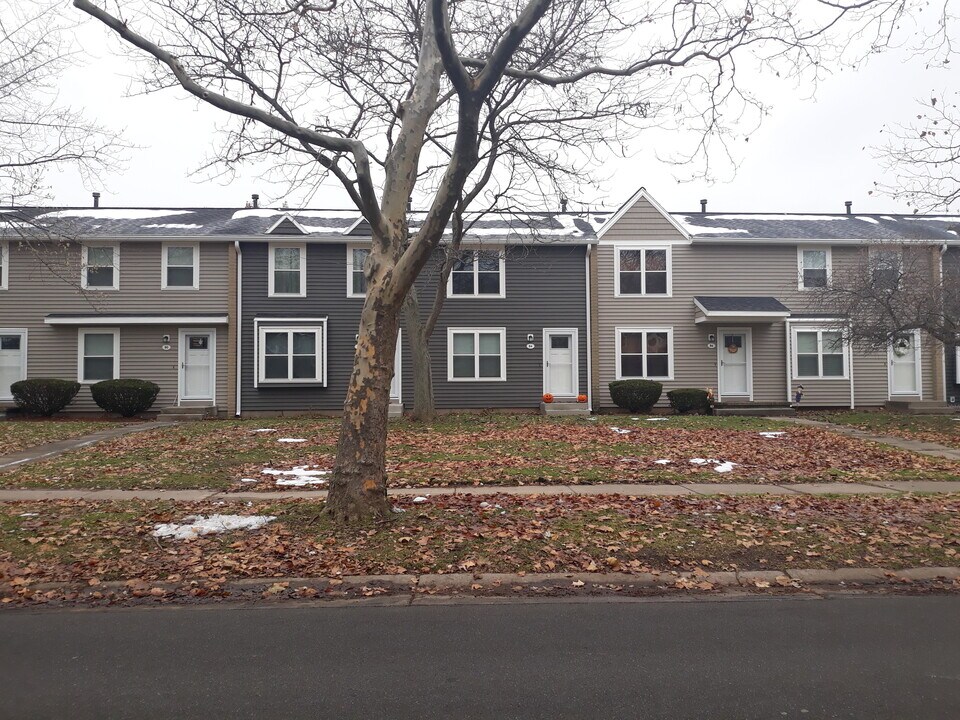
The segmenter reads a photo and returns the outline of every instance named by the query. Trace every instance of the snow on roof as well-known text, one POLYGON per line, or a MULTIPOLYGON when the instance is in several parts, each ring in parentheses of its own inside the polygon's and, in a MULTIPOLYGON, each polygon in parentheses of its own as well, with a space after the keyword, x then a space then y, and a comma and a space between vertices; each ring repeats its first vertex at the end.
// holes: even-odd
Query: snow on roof
POLYGON ((694 239, 701 238, 712 241, 727 240, 788 240, 894 241, 898 242, 921 241, 942 242, 960 239, 960 215, 949 216, 899 215, 814 214, 712 213, 672 213, 674 217, 694 239))

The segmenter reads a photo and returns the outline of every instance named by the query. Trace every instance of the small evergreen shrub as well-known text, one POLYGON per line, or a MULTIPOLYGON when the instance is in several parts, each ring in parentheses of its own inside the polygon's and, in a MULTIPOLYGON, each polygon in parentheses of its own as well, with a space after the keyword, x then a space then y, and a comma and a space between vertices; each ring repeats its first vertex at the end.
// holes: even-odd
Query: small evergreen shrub
POLYGON ((18 407, 25 412, 48 417, 64 409, 79 392, 80 386, 78 382, 52 378, 34 378, 16 382, 11 385, 11 392, 18 407))
POLYGON ((695 388, 680 388, 672 390, 667 393, 671 406, 675 412, 682 414, 687 413, 707 414, 711 411, 710 399, 706 390, 695 388))
POLYGON ((91 385, 91 393, 96 404, 105 411, 117 413, 124 417, 132 417, 150 408, 158 396, 160 388, 157 384, 139 379, 121 379, 102 381, 91 385))
POLYGON ((663 387, 661 383, 649 380, 638 379, 613 381, 609 385, 610 394, 614 403, 619 407, 633 413, 648 413, 661 397, 663 387))

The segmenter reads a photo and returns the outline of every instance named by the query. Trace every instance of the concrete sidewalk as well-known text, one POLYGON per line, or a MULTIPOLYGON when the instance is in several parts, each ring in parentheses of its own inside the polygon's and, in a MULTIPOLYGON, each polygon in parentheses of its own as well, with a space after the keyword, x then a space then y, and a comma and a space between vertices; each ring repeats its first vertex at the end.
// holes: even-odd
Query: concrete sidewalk
MULTIPOLYGON (((916 493, 935 494, 960 493, 960 481, 883 481, 868 483, 737 484, 729 483, 706 484, 690 483, 673 485, 637 484, 553 485, 461 487, 389 488, 388 495, 404 497, 414 496, 463 495, 490 496, 500 494, 517 496, 552 495, 581 495, 618 494, 626 496, 668 496, 805 495, 847 495, 916 493)), ((166 500, 186 502, 221 501, 324 499, 328 492, 321 490, 250 492, 225 492, 217 490, 151 490, 3 489, 0 493, 0 502, 38 501, 67 499, 82 500, 166 500)))
POLYGON ((795 417, 777 417, 776 420, 827 430, 832 432, 861 440, 885 444, 896 448, 923 455, 960 461, 960 449, 952 448, 941 444, 918 440, 909 439, 896 436, 876 434, 856 428, 850 427, 828 422, 795 417))

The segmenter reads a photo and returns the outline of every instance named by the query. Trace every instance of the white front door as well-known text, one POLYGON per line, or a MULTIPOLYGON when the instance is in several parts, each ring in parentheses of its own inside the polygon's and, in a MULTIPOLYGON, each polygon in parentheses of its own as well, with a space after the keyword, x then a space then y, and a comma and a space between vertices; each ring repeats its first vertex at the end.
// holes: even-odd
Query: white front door
POLYGON ((721 400, 728 397, 750 398, 752 390, 751 334, 749 330, 730 330, 720 329, 718 333, 719 379, 719 392, 721 400))
POLYGON ((573 398, 577 396, 579 391, 579 381, 577 369, 578 345, 578 334, 575 329, 544 330, 544 393, 548 393, 560 398, 573 398))
POLYGON ((402 330, 399 332, 396 346, 394 364, 394 373, 390 389, 390 396, 391 402, 396 403, 402 402, 402 365, 401 361, 402 355, 402 330))
POLYGON ((216 335, 214 330, 180 330, 180 371, 179 396, 181 401, 213 401, 215 384, 215 349, 216 335))
POLYGON ((890 381, 890 395, 920 395, 920 361, 918 332, 905 334, 892 343, 888 350, 890 381))
POLYGON ((0 329, 0 400, 12 400, 11 385, 26 378, 26 332, 22 330, 8 330, 0 329))

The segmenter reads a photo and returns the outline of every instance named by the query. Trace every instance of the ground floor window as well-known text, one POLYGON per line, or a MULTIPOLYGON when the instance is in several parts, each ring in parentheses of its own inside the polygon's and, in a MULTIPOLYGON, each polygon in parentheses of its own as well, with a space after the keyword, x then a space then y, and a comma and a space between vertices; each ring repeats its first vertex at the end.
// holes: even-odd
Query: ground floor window
POLYGON ((119 377, 119 330, 93 329, 79 331, 78 368, 78 380, 82 383, 93 383, 105 380, 115 379, 119 377))
POLYGON ((505 328, 448 328, 448 381, 506 381, 505 356, 505 328))
POLYGON ((845 346, 842 332, 838 330, 815 328, 795 328, 794 333, 794 379, 839 378, 846 378, 846 359, 845 346))
POLYGON ((617 379, 634 379, 638 378, 667 379, 672 378, 673 358, 673 332, 671 328, 616 328, 616 347, 617 379))
POLYGON ((259 351, 259 383, 322 383, 324 379, 325 335, 323 326, 260 326, 258 339, 259 351))
POLYGON ((0 400, 12 400, 11 384, 26 378, 27 344, 27 331, 20 329, 0 329, 0 400))

